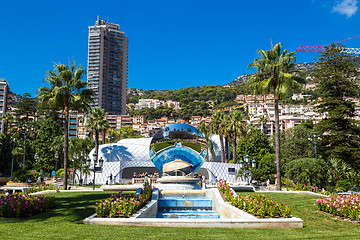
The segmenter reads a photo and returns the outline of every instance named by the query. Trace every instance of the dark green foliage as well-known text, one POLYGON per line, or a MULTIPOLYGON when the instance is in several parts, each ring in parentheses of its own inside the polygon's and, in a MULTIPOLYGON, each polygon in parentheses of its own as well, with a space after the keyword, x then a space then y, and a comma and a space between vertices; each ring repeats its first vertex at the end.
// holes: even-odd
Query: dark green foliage
POLYGON ((50 171, 55 169, 55 159, 54 157, 55 151, 52 151, 52 146, 54 138, 63 134, 63 130, 61 126, 61 123, 51 118, 40 119, 40 125, 38 130, 36 139, 33 142, 33 146, 36 153, 38 154, 39 158, 38 162, 34 163, 35 168, 50 171))
POLYGON ((13 176, 13 181, 27 182, 25 181, 27 180, 32 182, 36 182, 38 174, 38 172, 33 172, 33 171, 21 168, 20 170, 14 171, 13 176))
POLYGON ((281 147, 282 151, 281 152, 282 160, 284 163, 292 161, 292 160, 311 156, 311 157, 315 156, 314 153, 314 145, 308 140, 308 136, 312 134, 314 130, 311 129, 312 123, 307 122, 303 122, 303 123, 287 130, 281 132, 281 147))
POLYGON ((292 180, 296 183, 301 183, 306 184, 310 183, 310 185, 315 186, 320 186, 318 187, 324 186, 327 181, 327 169, 328 167, 326 163, 323 159, 319 158, 317 160, 314 158, 300 158, 287 163, 285 167, 286 168, 285 175, 288 178, 292 180))
POLYGON ((252 128, 245 138, 241 139, 238 143, 237 148, 237 158, 239 162, 247 153, 250 157, 251 161, 254 157, 257 162, 257 168, 253 172, 255 179, 259 181, 265 181, 272 176, 273 176, 275 168, 274 167, 274 161, 275 159, 273 146, 272 148, 265 134, 261 133, 260 129, 252 128))
POLYGON ((346 191, 351 190, 352 186, 351 182, 348 180, 339 180, 336 185, 336 191, 339 192, 344 192, 346 191))
POLYGON ((15 114, 20 117, 21 116, 25 116, 21 119, 23 120, 22 123, 25 121, 27 121, 29 116, 34 116, 34 114, 36 111, 36 99, 31 97, 31 94, 27 93, 24 93, 20 101, 16 104, 15 109, 15 114))
POLYGON ((182 118, 188 121, 193 116, 207 116, 211 114, 209 110, 213 104, 214 108, 219 108, 239 104, 234 101, 237 95, 242 94, 249 94, 250 92, 245 84, 232 87, 225 87, 218 85, 190 87, 171 91, 171 90, 160 91, 152 90, 144 91, 144 94, 140 96, 137 94, 132 93, 127 95, 127 103, 136 103, 140 99, 152 98, 162 100, 167 100, 180 101, 181 109, 178 113, 170 107, 162 106, 155 109, 142 109, 137 111, 131 110, 129 112, 131 116, 138 115, 145 115, 146 119, 149 120, 155 119, 164 116, 171 118, 182 118))
POLYGON ((145 108, 138 110, 130 109, 128 112, 130 116, 143 115, 144 115, 146 120, 160 119, 161 117, 176 118, 174 119, 178 118, 178 114, 173 108, 164 106, 160 106, 155 109, 153 108, 145 108))
POLYGON ((324 157, 327 158, 333 157, 344 160, 348 163, 355 169, 360 169, 360 128, 354 119, 355 111, 355 105, 350 101, 345 101, 344 97, 352 97, 359 93, 359 88, 356 82, 358 80, 359 72, 356 68, 356 63, 353 58, 350 58, 350 54, 343 52, 343 45, 337 44, 333 44, 325 48, 326 51, 321 54, 316 64, 317 68, 313 75, 317 90, 321 95, 322 100, 317 108, 318 112, 327 114, 327 117, 316 126, 317 132, 323 133, 324 137, 322 151, 324 157))
POLYGON ((254 156, 256 159, 261 159, 262 157, 268 153, 273 153, 274 149, 271 147, 269 142, 265 134, 261 133, 261 131, 260 130, 256 128, 252 128, 245 138, 244 138, 238 142, 237 151, 237 155, 238 153, 237 159, 242 159, 247 153, 251 158, 251 160, 254 156))
POLYGON ((273 153, 267 153, 259 159, 257 159, 257 166, 254 170, 253 172, 255 180, 265 182, 269 179, 273 184, 274 180, 275 170, 275 164, 274 166, 275 160, 275 154, 273 153))
POLYGON ((12 154, 11 156, 12 150, 12 137, 11 139, 10 135, 6 135, 2 133, 0 133, 0 144, 1 142, 0 149, 0 173, 2 173, 5 175, 10 175, 11 167, 11 160, 12 154))

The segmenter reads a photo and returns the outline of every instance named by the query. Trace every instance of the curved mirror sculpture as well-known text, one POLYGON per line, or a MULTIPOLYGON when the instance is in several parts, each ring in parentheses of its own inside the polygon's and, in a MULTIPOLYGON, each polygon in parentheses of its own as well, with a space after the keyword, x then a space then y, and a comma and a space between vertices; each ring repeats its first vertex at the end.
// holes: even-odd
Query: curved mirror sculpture
POLYGON ((158 169, 164 173, 171 175, 177 174, 180 172, 187 175, 198 170, 203 163, 207 153, 207 145, 203 134, 193 126, 187 124, 175 123, 176 124, 171 124, 159 130, 154 136, 151 142, 150 149, 150 156, 152 161, 156 167, 158 169))

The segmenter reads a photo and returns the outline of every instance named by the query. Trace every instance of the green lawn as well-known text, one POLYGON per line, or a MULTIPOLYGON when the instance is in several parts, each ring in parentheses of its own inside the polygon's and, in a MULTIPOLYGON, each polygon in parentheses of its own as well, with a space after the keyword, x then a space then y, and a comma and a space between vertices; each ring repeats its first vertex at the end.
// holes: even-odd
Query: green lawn
POLYGON ((53 210, 30 218, 22 219, 10 219, 0 218, 0 233, 1 239, 113 239, 188 239, 192 240, 197 239, 224 239, 228 240, 233 239, 344 239, 360 239, 360 224, 341 220, 336 220, 328 214, 322 213, 316 213, 316 208, 313 202, 318 198, 311 195, 278 193, 264 194, 269 197, 273 196, 276 201, 286 202, 293 208, 293 215, 304 219, 304 228, 300 229, 216 229, 182 228, 148 227, 126 226, 112 226, 90 225, 83 225, 82 220, 94 213, 92 206, 98 199, 106 198, 110 192, 98 193, 85 192, 83 193, 64 193, 50 194, 56 197, 57 208, 53 210))

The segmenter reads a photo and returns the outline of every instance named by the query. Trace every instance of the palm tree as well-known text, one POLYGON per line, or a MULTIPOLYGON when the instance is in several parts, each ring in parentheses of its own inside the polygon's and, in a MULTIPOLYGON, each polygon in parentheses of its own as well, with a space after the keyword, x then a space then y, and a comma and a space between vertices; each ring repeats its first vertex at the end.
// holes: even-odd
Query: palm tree
POLYGON ((106 131, 109 127, 109 123, 107 119, 106 121, 106 113, 103 109, 99 108, 94 108, 90 113, 89 117, 86 124, 86 128, 92 132, 95 136, 95 145, 96 153, 98 156, 99 144, 99 135, 100 133, 106 131))
POLYGON ((1 116, 2 121, 3 119, 4 125, 4 132, 6 136, 8 132, 9 125, 9 123, 11 127, 12 122, 16 121, 15 120, 14 116, 11 113, 7 112, 5 113, 1 116))
POLYGON ((212 141, 211 142, 210 136, 211 134, 210 129, 206 124, 204 121, 202 122, 201 122, 198 130, 203 134, 207 143, 207 148, 206 161, 209 161, 209 151, 212 155, 216 155, 215 154, 212 141))
MULTIPOLYGON (((82 67, 81 65, 75 68, 75 61, 69 62, 69 66, 62 64, 54 64, 54 71, 48 71, 44 82, 47 82, 50 86, 50 88, 44 87, 40 88, 38 92, 38 97, 40 102, 46 102, 55 109, 64 110, 64 148, 63 146, 64 154, 64 172, 67 172, 68 162, 68 143, 69 133, 68 129, 69 125, 69 114, 71 110, 86 111, 90 109, 89 103, 92 102, 93 90, 84 88, 88 85, 82 78, 86 71, 82 67)), ((64 189, 67 189, 67 174, 64 174, 64 189)))
POLYGON ((254 68, 258 71, 248 79, 248 85, 254 88, 255 93, 274 93, 275 121, 275 148, 276 152, 277 184, 277 190, 281 190, 280 156, 280 144, 279 121, 279 108, 278 106, 279 100, 286 96, 288 92, 291 88, 300 88, 305 82, 305 78, 304 78, 301 70, 296 70, 295 65, 296 59, 295 52, 287 52, 287 50, 282 51, 282 44, 278 43, 270 50, 257 50, 261 58, 255 60, 248 66, 254 68))
POLYGON ((227 126, 226 130, 230 139, 232 140, 233 148, 233 163, 237 163, 236 155, 237 139, 240 138, 244 138, 248 132, 248 128, 246 124, 246 120, 244 115, 239 111, 234 111, 227 115, 227 119, 226 117, 227 122, 227 126))
POLYGON ((225 124, 224 117, 224 113, 220 112, 218 112, 213 114, 210 124, 210 129, 211 133, 219 135, 221 151, 221 162, 224 163, 225 163, 225 152, 223 134, 224 136, 225 131, 224 122, 225 124))

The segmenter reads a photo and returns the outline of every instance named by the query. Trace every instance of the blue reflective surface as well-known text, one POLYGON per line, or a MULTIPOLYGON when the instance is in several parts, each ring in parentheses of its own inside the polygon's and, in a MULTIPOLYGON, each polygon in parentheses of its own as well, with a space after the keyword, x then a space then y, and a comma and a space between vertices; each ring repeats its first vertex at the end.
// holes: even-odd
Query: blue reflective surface
POLYGON ((154 163, 155 167, 163 172, 163 165, 170 162, 177 160, 181 160, 190 164, 193 166, 193 172, 197 171, 201 166, 203 163, 203 157, 200 155, 195 151, 189 148, 180 145, 176 145, 178 146, 169 147, 157 153, 152 159, 153 163, 154 163))
POLYGON ((205 137, 204 136, 199 130, 192 126, 188 124, 180 123, 175 123, 173 124, 167 125, 167 126, 163 128, 164 132, 164 136, 168 136, 169 132, 174 131, 180 130, 183 131, 187 131, 193 134, 195 134, 201 137, 205 137))

